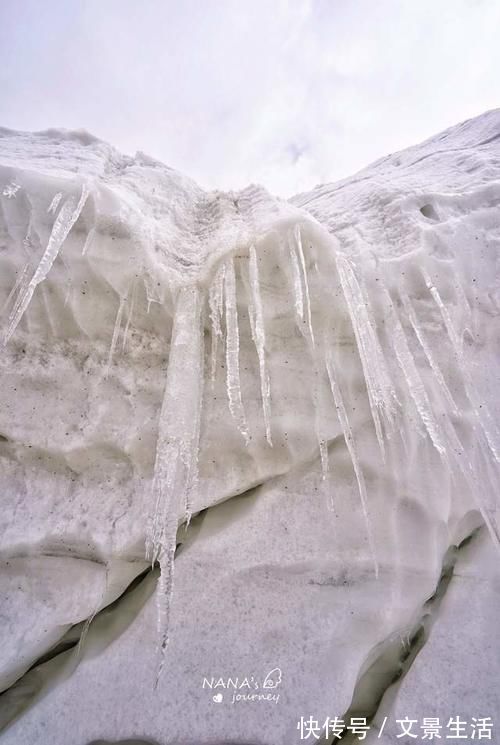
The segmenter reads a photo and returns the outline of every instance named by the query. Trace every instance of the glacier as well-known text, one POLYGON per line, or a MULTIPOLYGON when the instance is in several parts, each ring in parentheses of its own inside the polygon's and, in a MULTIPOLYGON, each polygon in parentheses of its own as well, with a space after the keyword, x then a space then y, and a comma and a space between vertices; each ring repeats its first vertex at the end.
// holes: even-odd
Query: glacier
POLYGON ((465 699, 463 715, 499 717, 500 709, 488 689, 497 674, 499 590, 500 330, 500 109, 455 126, 417 146, 381 159, 354 176, 283 201, 255 184, 239 192, 206 192, 188 178, 144 154, 128 157, 84 131, 0 132, 0 475, 3 497, 1 559, 3 653, 0 662, 0 742, 75 745, 121 740, 142 743, 298 743, 300 717, 365 716, 372 726, 366 741, 399 742, 394 730, 384 731, 384 719, 455 715, 462 699, 447 683, 455 674, 475 680, 465 699), (223 681, 250 678, 256 691, 270 678, 275 699, 239 697, 223 681), (215 693, 206 680, 222 681, 215 693))

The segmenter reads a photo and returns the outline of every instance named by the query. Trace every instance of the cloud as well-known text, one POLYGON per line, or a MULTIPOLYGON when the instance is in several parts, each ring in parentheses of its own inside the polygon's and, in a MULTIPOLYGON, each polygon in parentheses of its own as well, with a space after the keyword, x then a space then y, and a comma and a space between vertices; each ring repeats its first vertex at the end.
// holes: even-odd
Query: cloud
POLYGON ((132 0, 52 0, 41 15, 36 1, 3 0, 0 6, 0 48, 1 124, 15 128, 40 129, 55 126, 87 129, 127 152, 142 150, 189 174, 207 188, 238 188, 255 181, 284 196, 311 188, 317 183, 344 177, 376 158, 420 140, 449 125, 500 104, 500 49, 496 37, 500 19, 500 7, 496 0, 422 0, 418 3, 401 0, 281 0, 244 3, 234 0, 183 1, 155 0, 140 4, 132 0))

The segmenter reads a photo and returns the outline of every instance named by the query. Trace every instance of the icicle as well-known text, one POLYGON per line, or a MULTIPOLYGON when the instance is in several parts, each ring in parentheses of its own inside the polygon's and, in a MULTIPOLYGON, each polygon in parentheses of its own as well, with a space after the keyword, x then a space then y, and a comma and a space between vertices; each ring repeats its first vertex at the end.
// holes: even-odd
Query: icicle
POLYGON ((32 223, 33 219, 33 214, 34 213, 30 212, 29 222, 26 234, 23 240, 23 246, 28 255, 33 247, 32 235, 33 231, 33 227, 32 223))
POLYGON ((164 667, 167 647, 169 640, 170 612, 170 607, 173 593, 174 571, 174 566, 176 546, 174 538, 174 542, 172 546, 161 550, 159 555, 160 575, 157 587, 157 629, 160 640, 160 658, 155 683, 155 688, 157 688, 164 667))
POLYGON ((489 448, 496 461, 500 463, 500 434, 496 425, 487 407, 479 402, 478 396, 469 374, 465 367, 462 370, 464 386, 468 398, 472 406, 474 415, 485 436, 489 448))
POLYGON ((293 242, 289 239, 288 244, 289 254, 292 268, 293 280, 294 304, 296 317, 299 322, 300 320, 299 326, 302 330, 302 326, 304 319, 304 304, 302 286, 301 275, 298 257, 293 242))
POLYGON ((224 273, 225 265, 221 263, 216 272, 213 281, 209 289, 209 302, 211 325, 212 332, 211 367, 211 384, 213 389, 215 383, 217 359, 218 339, 222 339, 221 322, 223 306, 224 273))
POLYGON ((64 307, 66 307, 70 297, 73 288, 72 287, 71 280, 69 279, 68 281, 66 294, 65 295, 64 303, 64 307))
POLYGON ((433 284, 425 268, 422 268, 422 274, 427 287, 434 300, 439 308, 449 337, 455 350, 460 357, 462 356, 462 341, 456 332, 453 322, 447 308, 444 304, 437 289, 433 284))
POLYGON ((297 325, 301 332, 308 338, 312 348, 314 348, 314 335, 312 325, 310 301, 309 289, 304 255, 302 245, 300 227, 297 223, 294 228, 289 231, 288 242, 288 249, 292 269, 294 304, 297 325))
POLYGON ((89 231, 88 233, 82 249, 82 256, 86 255, 89 249, 93 242, 95 234, 95 227, 92 227, 89 231))
POLYGON ((126 342, 127 342, 129 329, 135 306, 137 291, 137 283, 134 279, 131 300, 127 317, 126 323, 123 334, 122 345, 122 352, 125 352, 126 342))
POLYGON ((296 223, 294 230, 295 245, 299 258, 302 275, 301 279, 304 287, 305 309, 305 314, 310 340, 313 347, 315 343, 312 325, 310 298, 307 274, 300 230, 300 226, 296 223))
POLYGON ((377 337, 371 312, 352 267, 348 260, 340 254, 336 254, 336 259, 339 276, 354 332, 363 369, 372 416, 379 445, 383 459, 385 459, 385 448, 381 422, 380 413, 384 415, 386 424, 392 429, 394 425, 394 406, 398 403, 396 394, 388 373, 382 351, 377 337))
POLYGON ((322 481, 325 483, 329 472, 329 463, 328 440, 325 431, 325 413, 329 408, 328 404, 324 399, 324 395, 325 387, 322 383, 320 372, 318 368, 317 355, 313 354, 312 363, 313 361, 313 378, 312 395, 314 411, 314 422, 315 434, 320 457, 322 481))
POLYGON ((168 643, 170 605, 173 588, 174 562, 178 524, 183 512, 190 503, 193 489, 197 484, 198 454, 201 412, 204 350, 201 316, 202 300, 198 288, 192 286, 180 289, 176 305, 165 390, 159 421, 159 428, 152 491, 154 503, 147 534, 147 558, 153 563, 159 559, 161 573, 157 595, 158 611, 162 656, 158 679, 163 665, 164 653, 168 643))
POLYGON ((399 293, 404 307, 416 336, 421 346, 438 383, 453 413, 458 416, 458 409, 442 373, 427 342, 416 316, 414 308, 408 295, 401 289, 399 293))
POLYGON ((337 382, 332 353, 329 351, 325 357, 325 363, 332 394, 342 429, 346 445, 350 456, 358 486, 363 515, 365 522, 369 545, 372 556, 376 579, 379 575, 379 567, 369 517, 367 505, 367 495, 366 486, 363 473, 360 464, 352 431, 340 389, 337 382))
POLYGON ((119 305, 115 321, 114 328, 104 375, 105 380, 108 377, 112 362, 113 357, 117 344, 121 327, 123 312, 126 300, 126 296, 121 296, 120 298, 119 305))
POLYGON ((249 251, 250 302, 249 305, 249 313, 252 336, 259 360, 261 391, 263 413, 266 435, 266 439, 269 445, 272 446, 272 441, 270 425, 270 385, 269 378, 266 366, 265 345, 265 331, 263 317, 262 303, 260 291, 258 265, 255 247, 251 245, 249 251))
POLYGON ((53 198, 47 211, 50 215, 50 213, 55 213, 58 207, 60 202, 63 195, 62 192, 57 192, 53 198))
POLYGON ((26 278, 29 267, 29 263, 26 263, 5 301, 0 311, 0 317, 3 316, 9 305, 18 288, 23 287, 27 284, 26 278))
MULTIPOLYGON (((442 419, 442 427, 448 445, 445 460, 450 473, 460 471, 471 494, 474 499, 497 548, 500 548, 500 534, 497 526, 490 516, 488 506, 484 500, 484 495, 480 483, 483 475, 473 468, 470 459, 465 458, 465 450, 447 413, 442 419)), ((475 417, 479 424, 480 428, 475 434, 475 440, 487 463, 486 451, 488 450, 496 457, 493 445, 492 433, 484 419, 480 416, 475 391, 466 367, 461 343, 448 312, 437 289, 432 283, 424 268, 422 272, 426 285, 441 313, 446 330, 457 358, 457 362, 462 373, 465 392, 472 406, 475 417)), ((410 314, 410 320, 429 360, 429 355, 424 346, 425 342, 423 335, 417 333, 418 324, 413 311, 413 320, 410 314)), ((456 413, 456 404, 450 407, 456 413)), ((409 304, 408 310, 413 310, 409 304)), ((430 363, 434 370, 434 365, 430 363)))
POLYGON ((242 401, 239 366, 239 335, 236 296, 236 285, 234 263, 232 256, 225 264, 224 285, 224 291, 226 326, 226 370, 227 392, 230 411, 248 447, 250 440, 242 401))
POLYGON ((390 326, 390 334, 395 354, 411 397, 416 407, 419 416, 434 446, 441 456, 447 452, 437 425, 432 414, 432 408, 423 383, 408 345, 405 334, 395 310, 389 293, 384 288, 384 293, 388 310, 388 319, 390 326))
POLYGON ((4 339, 4 345, 8 342, 14 332, 30 302, 37 285, 44 280, 51 268, 58 254, 61 247, 79 216, 89 195, 89 189, 84 183, 79 201, 75 207, 75 197, 69 197, 64 203, 55 220, 47 246, 34 274, 25 290, 20 293, 9 319, 9 324, 4 339))
POLYGON ((64 257, 63 254, 59 254, 60 258, 63 265, 66 271, 67 275, 66 283, 67 287, 65 294, 64 303, 64 307, 66 307, 70 297, 72 289, 72 281, 71 274, 69 266, 64 257))
POLYGON ((462 341, 456 331, 450 315, 437 289, 433 284, 426 270, 422 267, 422 274, 427 287, 441 313, 450 341, 457 356, 457 361, 460 366, 460 370, 462 374, 465 391, 473 409, 473 413, 479 424, 486 438, 489 447, 495 459, 500 463, 500 434, 487 409, 479 403, 477 394, 471 378, 469 374, 463 352, 462 341))
POLYGON ((190 449, 189 456, 187 482, 184 503, 184 508, 186 528, 189 526, 192 515, 192 506, 193 496, 196 492, 198 487, 199 469, 199 447, 201 431, 201 424, 203 404, 205 355, 204 352, 204 313, 202 307, 200 307, 199 316, 199 327, 195 332, 199 337, 199 352, 196 358, 193 362, 195 368, 194 371, 197 376, 197 384, 195 400, 195 414, 193 424, 192 441, 193 445, 190 449))

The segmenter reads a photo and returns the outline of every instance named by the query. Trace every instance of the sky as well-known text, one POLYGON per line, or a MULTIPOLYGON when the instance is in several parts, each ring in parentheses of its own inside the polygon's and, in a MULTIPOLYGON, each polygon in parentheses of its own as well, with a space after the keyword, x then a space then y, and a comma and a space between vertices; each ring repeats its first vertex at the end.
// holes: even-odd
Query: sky
POLYGON ((141 150, 194 178, 203 188, 236 189, 259 182, 273 193, 284 197, 348 176, 379 157, 416 143, 454 124, 500 105, 500 1, 494 0, 41 0, 0 0, 0 126, 33 131, 54 127, 88 130, 129 155, 141 150))

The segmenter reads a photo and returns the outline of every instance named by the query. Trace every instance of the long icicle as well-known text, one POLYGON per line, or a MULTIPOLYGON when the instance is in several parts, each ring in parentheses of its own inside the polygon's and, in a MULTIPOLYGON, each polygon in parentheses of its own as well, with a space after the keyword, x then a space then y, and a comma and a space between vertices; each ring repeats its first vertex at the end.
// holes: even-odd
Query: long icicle
MULTIPOLYGON (((160 552, 161 535, 163 528, 162 514, 169 513, 169 505, 174 497, 174 480, 180 476, 184 477, 184 487, 188 486, 187 471, 183 472, 190 462, 191 442, 195 439, 196 429, 196 414, 198 410, 199 360, 203 350, 199 331, 200 303, 200 292, 195 286, 180 289, 176 304, 165 389, 160 416, 154 475, 153 492, 155 504, 151 517, 147 538, 147 554, 153 564, 157 559, 160 552)), ((177 498, 181 501, 184 497, 184 492, 177 498)))
POLYGON ((295 246, 298 256, 304 290, 305 318, 311 343, 313 348, 315 344, 312 322, 309 286, 301 236, 300 225, 297 223, 294 228, 293 236, 294 235, 295 246))
POLYGON ((75 205, 75 198, 71 196, 64 202, 55 220, 47 246, 41 259, 31 279, 26 288, 19 297, 9 319, 9 324, 4 337, 4 345, 8 342, 18 325, 31 300, 37 285, 45 279, 71 229, 79 217, 89 195, 89 189, 84 183, 78 204, 75 205))
POLYGON ((47 210, 48 213, 55 213, 63 196, 63 192, 59 192, 54 195, 54 196, 47 210))
POLYGON ((113 333, 104 374, 104 380, 108 377, 119 336, 125 303, 127 299, 126 294, 120 297, 119 305, 115 321, 113 333))
MULTIPOLYGON (((475 501, 496 546, 500 549, 500 535, 498 527, 489 514, 488 506, 484 502, 482 491, 477 485, 482 477, 472 466, 471 460, 464 457, 464 448, 448 415, 442 418, 443 432, 448 445, 445 461, 450 472, 458 471, 462 474, 469 490, 475 501)), ((466 393, 473 406, 474 391, 471 392, 472 384, 467 373, 462 355, 462 347, 459 341, 450 316, 437 290, 433 285, 426 271, 422 269, 425 282, 443 317, 444 324, 453 347, 458 359, 462 364, 463 381, 466 393)), ((429 356, 430 348, 427 352, 424 345, 426 343, 422 334, 417 332, 419 324, 410 302, 408 298, 407 311, 412 310, 413 320, 410 314, 410 320, 425 353, 434 371, 434 367, 429 356)), ((479 444, 483 438, 488 449, 494 454, 484 428, 479 420, 480 430, 475 437, 479 444)), ((477 408, 474 412, 476 419, 480 419, 477 408)), ((481 445, 483 456, 486 460, 485 448, 481 445)), ((456 411, 456 405, 451 406, 452 411, 456 411)), ((443 383, 447 391, 446 383, 443 378, 443 383)))
POLYGON ((329 469, 328 442, 324 435, 320 420, 319 387, 320 374, 318 368, 315 345, 315 338, 313 329, 308 278, 301 236, 300 226, 297 222, 288 233, 288 250, 292 268, 295 317, 297 327, 306 340, 313 363, 314 375, 314 381, 312 393, 315 416, 315 432, 320 456, 322 475, 322 481, 326 480, 329 469))
POLYGON ((437 289, 426 270, 422 267, 422 274, 427 287, 441 313, 445 327, 459 363, 466 394, 472 406, 474 415, 484 434, 490 450, 496 461, 500 463, 500 434, 487 409, 479 403, 475 387, 467 369, 466 363, 463 352, 462 340, 457 333, 450 315, 437 289))
MULTIPOLYGON (((484 503, 483 490, 477 488, 477 484, 482 480, 483 476, 477 469, 472 467, 472 459, 466 456, 466 451, 457 433, 448 413, 445 410, 440 418, 440 428, 446 444, 446 452, 443 459, 450 473, 458 472, 462 474, 468 489, 475 501, 496 546, 500 549, 500 533, 496 523, 489 514, 488 505, 484 503)), ((410 322, 421 345, 443 393, 445 400, 449 403, 451 412, 456 415, 460 414, 453 399, 439 367, 424 336, 414 309, 409 298, 405 293, 400 291, 404 307, 408 315, 410 322)), ((480 427, 474 437, 487 465, 488 461, 486 451, 490 451, 484 432, 480 427)))
POLYGON ((315 354, 313 357, 313 370, 314 380, 312 388, 312 393, 314 410, 315 428, 315 434, 319 449, 322 477, 322 481, 325 483, 329 472, 329 460, 328 441, 324 431, 322 418, 321 414, 324 409, 320 402, 320 395, 322 390, 317 360, 315 354))
POLYGON ((458 409, 440 368, 436 361, 417 318, 413 305, 409 297, 405 291, 401 290, 399 292, 402 302, 418 341, 420 344, 437 381, 453 413, 458 416, 458 409))
POLYGON ((213 389, 215 383, 217 360, 218 341, 222 338, 221 321, 223 309, 224 276, 225 268, 225 264, 220 264, 209 288, 209 305, 211 324, 211 339, 212 343, 211 354, 211 384, 213 389))
POLYGON ((379 575, 379 566, 375 548, 374 540, 370 524, 367 502, 367 491, 363 473, 358 457, 354 438, 341 392, 337 381, 332 352, 327 351, 325 358, 325 363, 331 390, 346 444, 350 456, 358 486, 363 515, 365 522, 369 545, 374 565, 375 575, 377 579, 379 575))
POLYGON ((202 392, 204 346, 201 319, 202 296, 198 287, 190 286, 181 289, 177 298, 170 350, 166 384, 159 421, 159 428, 152 490, 153 508, 148 529, 146 549, 148 558, 153 563, 159 559, 161 571, 157 594, 158 620, 161 642, 161 658, 157 678, 157 683, 164 665, 165 652, 169 638, 170 609, 173 586, 176 539, 179 520, 184 518, 186 507, 197 479, 197 472, 202 392))
POLYGON ((236 286, 234 262, 232 257, 225 262, 224 291, 226 326, 226 370, 227 392, 230 411, 247 446, 250 440, 245 413, 242 401, 239 365, 239 339, 238 318, 236 298, 236 286))
POLYGON ((288 242, 288 250, 292 268, 294 302, 295 314, 298 326, 302 331, 302 327, 304 320, 304 302, 300 268, 299 261, 295 247, 294 242, 289 239, 288 242))
POLYGON ((377 437, 382 457, 385 461, 385 447, 380 413, 384 414, 386 424, 393 425, 394 419, 394 406, 397 398, 387 370, 383 356, 362 291, 350 262, 340 254, 336 254, 337 267, 344 296, 354 332, 363 369, 370 407, 377 437))
POLYGON ((427 287, 429 291, 440 311, 449 337, 456 352, 462 357, 462 341, 456 331, 452 320, 448 310, 443 302, 437 289, 432 282, 425 268, 422 268, 422 274, 427 287))
POLYGON ((6 311, 11 301, 17 290, 27 284, 26 278, 28 271, 29 267, 29 263, 26 263, 13 286, 0 310, 0 317, 2 317, 6 311))
POLYGON ((435 448, 441 456, 445 455, 446 449, 442 439, 441 433, 432 413, 432 407, 428 398, 427 393, 408 345, 404 331, 393 305, 392 299, 385 288, 384 295, 388 310, 387 317, 390 327, 390 335, 395 355, 419 416, 435 448))
POLYGON ((89 231, 85 240, 82 250, 82 256, 86 255, 90 247, 93 243, 96 231, 94 226, 89 231))
POLYGON ((197 376, 196 401, 195 414, 191 438, 193 444, 190 450, 189 454, 187 478, 187 485, 184 498, 184 513, 186 528, 189 526, 191 520, 193 508, 193 499, 198 489, 199 471, 199 453, 201 430, 201 424, 203 408, 204 383, 205 367, 204 338, 205 315, 203 305, 200 300, 198 327, 195 331, 200 341, 196 343, 199 348, 199 352, 193 362, 195 369, 194 371, 197 376))
POLYGON ((249 251, 250 304, 249 305, 249 311, 251 330, 252 336, 259 360, 262 405, 266 436, 267 443, 272 447, 272 441, 270 423, 270 383, 266 365, 265 340, 265 330, 263 316, 262 302, 260 290, 258 264, 255 247, 251 245, 249 251))
POLYGON ((123 334, 122 343, 122 352, 125 351, 129 330, 135 307, 137 292, 137 279, 134 279, 133 283, 132 294, 129 309, 125 326, 123 334))

